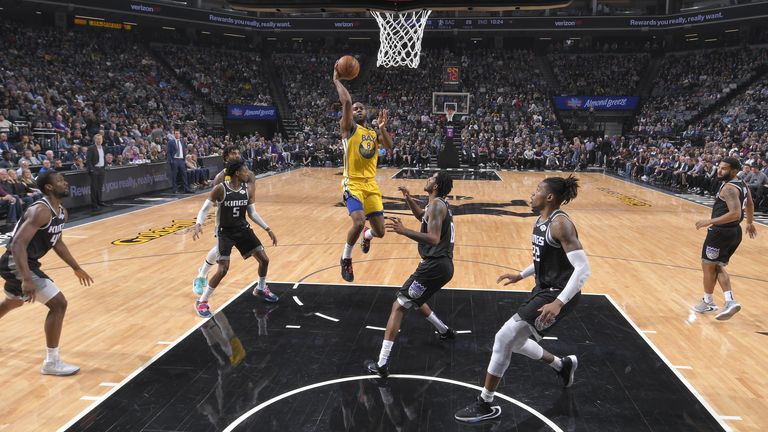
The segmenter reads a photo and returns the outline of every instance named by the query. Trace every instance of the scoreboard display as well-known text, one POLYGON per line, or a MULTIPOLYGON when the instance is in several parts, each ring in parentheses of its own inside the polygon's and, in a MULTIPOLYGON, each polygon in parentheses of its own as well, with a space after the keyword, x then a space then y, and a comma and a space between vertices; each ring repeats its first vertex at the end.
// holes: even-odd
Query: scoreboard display
POLYGON ((460 67, 456 65, 446 65, 443 70, 443 83, 446 85, 460 85, 460 67))

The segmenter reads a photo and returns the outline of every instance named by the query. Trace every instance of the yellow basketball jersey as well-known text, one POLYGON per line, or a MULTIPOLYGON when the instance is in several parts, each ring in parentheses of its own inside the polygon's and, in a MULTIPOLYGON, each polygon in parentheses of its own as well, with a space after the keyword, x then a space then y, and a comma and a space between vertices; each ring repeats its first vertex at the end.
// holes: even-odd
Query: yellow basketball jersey
POLYGON ((356 124, 354 134, 348 138, 342 140, 344 151, 344 177, 352 179, 371 179, 375 178, 378 155, 378 139, 375 131, 356 124))

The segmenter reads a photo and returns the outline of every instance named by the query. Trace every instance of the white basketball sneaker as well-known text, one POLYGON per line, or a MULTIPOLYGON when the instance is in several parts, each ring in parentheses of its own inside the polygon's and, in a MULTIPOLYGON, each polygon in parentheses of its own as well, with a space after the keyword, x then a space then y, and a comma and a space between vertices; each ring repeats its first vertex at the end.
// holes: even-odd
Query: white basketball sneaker
POLYGON ((64 362, 60 360, 54 361, 44 361, 41 370, 41 374, 48 375, 64 376, 68 376, 76 374, 80 369, 78 366, 71 365, 64 362))

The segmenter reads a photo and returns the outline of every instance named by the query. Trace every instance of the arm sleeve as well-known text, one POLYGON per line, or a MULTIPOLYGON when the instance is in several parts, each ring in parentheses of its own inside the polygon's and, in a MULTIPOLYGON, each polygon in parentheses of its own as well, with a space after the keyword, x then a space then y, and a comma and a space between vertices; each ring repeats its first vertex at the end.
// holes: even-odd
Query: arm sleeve
POLYGON ((571 300, 580 290, 591 273, 587 257, 583 249, 579 249, 567 253, 567 257, 574 268, 574 270, 563 291, 556 297, 564 304, 571 300))
POLYGON ((263 229, 267 231, 271 230, 270 229, 268 225, 266 223, 256 211, 255 206, 255 204, 250 204, 248 207, 248 214, 251 219, 263 229))
POLYGON ((534 274, 535 272, 535 267, 533 263, 530 264, 530 265, 520 272, 520 274, 522 278, 526 278, 534 274))
POLYGON ((197 216, 196 223, 196 224, 203 225, 203 224, 208 213, 213 206, 213 203, 208 199, 206 199, 197 216))

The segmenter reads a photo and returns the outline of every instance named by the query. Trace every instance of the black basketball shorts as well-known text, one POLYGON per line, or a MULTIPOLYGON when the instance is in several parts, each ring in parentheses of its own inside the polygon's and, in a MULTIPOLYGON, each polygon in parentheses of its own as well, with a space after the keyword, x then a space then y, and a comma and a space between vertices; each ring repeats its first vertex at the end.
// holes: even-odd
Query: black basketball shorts
POLYGON ((451 258, 447 257, 439 258, 427 258, 421 261, 416 270, 403 285, 398 292, 397 297, 398 302, 403 306, 407 308, 419 308, 439 290, 451 280, 454 272, 454 266, 451 258))
POLYGON ((263 250, 262 244, 251 228, 239 228, 234 230, 219 229, 218 236, 218 247, 220 256, 219 260, 229 260, 231 253, 233 247, 237 248, 244 260, 253 255, 259 250, 263 250))
POLYGON ((529 297, 520 306, 517 311, 516 316, 529 324, 536 339, 541 339, 541 335, 549 330, 572 312, 577 305, 581 296, 581 292, 579 292, 567 303, 562 308, 559 314, 551 322, 543 322, 538 319, 541 313, 539 309, 545 305, 553 302, 563 290, 552 288, 541 288, 536 286, 532 291, 529 297))
POLYGON ((711 226, 708 230, 706 238, 703 245, 701 257, 703 262, 717 264, 724 266, 728 264, 730 258, 735 252, 742 240, 742 230, 740 225, 732 227, 723 227, 711 226))

